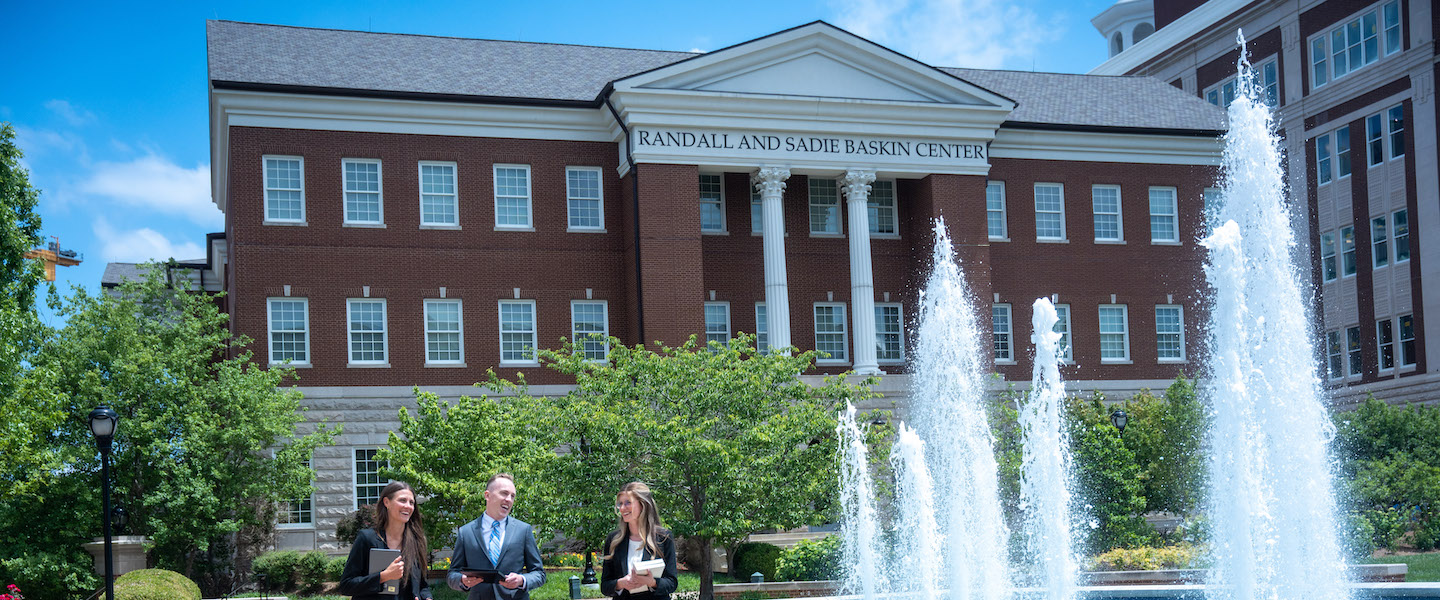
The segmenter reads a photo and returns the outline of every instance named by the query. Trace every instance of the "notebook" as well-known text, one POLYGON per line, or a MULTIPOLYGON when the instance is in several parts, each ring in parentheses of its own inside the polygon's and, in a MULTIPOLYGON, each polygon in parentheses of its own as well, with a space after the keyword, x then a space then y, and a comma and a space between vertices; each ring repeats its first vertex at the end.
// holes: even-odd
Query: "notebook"
MULTIPOLYGON (((386 569, 394 560, 400 556, 400 551, 396 549, 376 548, 370 548, 368 573, 378 573, 386 569)), ((383 582, 380 594, 391 595, 398 595, 400 579, 383 582)))

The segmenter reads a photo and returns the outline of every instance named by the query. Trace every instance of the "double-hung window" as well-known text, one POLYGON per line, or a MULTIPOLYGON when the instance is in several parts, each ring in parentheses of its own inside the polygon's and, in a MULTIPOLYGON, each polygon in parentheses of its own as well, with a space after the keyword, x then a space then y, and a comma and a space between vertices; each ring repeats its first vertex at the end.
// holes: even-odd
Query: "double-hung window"
POLYGON ((1346 328, 1346 341, 1348 357, 1348 376, 1355 377, 1360 376, 1363 371, 1363 367, 1361 345, 1361 330, 1359 326, 1346 328))
POLYGON ((1177 194, 1176 187, 1150 187, 1149 192, 1149 200, 1152 243, 1179 243, 1177 194))
POLYGON ((751 230, 752 234, 763 233, 764 218, 763 207, 763 194, 757 189, 752 179, 751 192, 750 212, 751 218, 751 230))
POLYGON ((761 353, 768 352, 770 348, 768 330, 768 316, 765 302, 757 302, 755 306, 756 323, 755 336, 755 345, 756 351, 761 353))
MULTIPOLYGON (((278 514, 277 529, 306 529, 313 528, 313 493, 287 502, 286 509, 278 514)), ((302 466, 308 470, 311 466, 311 461, 307 459, 302 462, 302 466)))
POLYGON ((536 321, 536 306, 534 300, 501 300, 499 306, 501 364, 533 364, 536 360, 536 342, 537 338, 536 321))
POLYGON ((1044 240, 1061 241, 1066 239, 1064 216, 1063 184, 1055 183, 1035 183, 1034 188, 1036 234, 1037 240, 1044 240))
POLYGON ((1366 118, 1367 160, 1369 166, 1376 166, 1390 159, 1401 157, 1405 154, 1404 119, 1404 105, 1398 105, 1366 118))
POLYGON ((1349 176, 1352 171, 1352 167, 1350 147, 1350 128, 1346 126, 1338 129, 1334 132, 1335 140, 1336 165, 1338 173, 1337 178, 1343 179, 1349 176))
POLYGON ((1399 0, 1393 0, 1368 9, 1313 37, 1310 42, 1313 82, 1312 87, 1317 88, 1376 62, 1382 57, 1399 52, 1402 45, 1401 34, 1400 5, 1399 0))
POLYGON ((838 235, 842 233, 840 217, 839 191, 836 180, 811 178, 809 182, 809 211, 810 233, 814 235, 838 235))
POLYGON ((1007 304, 993 304, 992 309, 992 343, 995 363, 1012 363, 1015 359, 1013 343, 1013 332, 1011 306, 1007 304))
POLYGON ((496 164, 493 168, 494 176, 495 228, 526 230, 533 228, 530 184, 531 170, 530 165, 512 165, 496 164))
POLYGON ((378 366, 387 364, 388 358, 386 303, 385 299, 348 299, 347 306, 349 356, 349 364, 363 366, 378 366))
POLYGON ((1387 110, 1387 124, 1389 140, 1390 158, 1405 156, 1406 150, 1404 127, 1405 120, 1403 105, 1398 105, 1387 110))
POLYGON ((1322 266, 1323 282, 1329 282, 1336 280, 1338 275, 1335 236, 1334 232, 1327 232, 1320 235, 1320 251, 1322 266))
POLYGON ((457 169, 456 162, 421 161, 419 165, 420 187, 420 226, 427 228, 459 228, 458 214, 457 169))
POLYGON ((604 361, 608 356, 608 303, 604 301, 585 300, 585 301, 576 300, 571 302, 572 324, 572 340, 578 352, 583 352, 585 359, 593 361, 604 361))
POLYGON ((1394 322, 1389 318, 1376 321, 1376 329, 1379 370, 1384 371, 1394 370, 1395 365, 1395 349, 1394 322))
POLYGON ((1371 223, 1372 263, 1374 268, 1378 269, 1387 266, 1389 262, 1389 241, 1387 223, 1387 217, 1383 215, 1378 217, 1372 218, 1371 223))
POLYGON ((1415 333, 1413 315, 1404 315, 1397 318, 1399 333, 1399 362, 1402 367, 1412 367, 1416 365, 1415 333))
POLYGON ((1120 187, 1116 185, 1093 185, 1092 190, 1092 206, 1094 226, 1094 239, 1098 242, 1118 242, 1123 241, 1123 234, 1121 210, 1120 187))
POLYGON ((1001 181, 988 181, 986 189, 986 200, 988 237, 992 240, 1003 240, 1008 239, 1008 231, 1006 215, 1005 183, 1001 181))
POLYGON ((1329 380, 1338 380, 1344 378, 1344 350, 1341 337, 1341 331, 1327 331, 1325 344, 1326 350, 1329 380))
POLYGON ((1366 118, 1367 164, 1372 167, 1385 162, 1384 123, 1383 114, 1376 114, 1366 118))
POLYGON ((462 305, 459 299, 426 299, 423 303, 425 325, 426 365, 464 365, 463 340, 462 305))
POLYGON ((603 194, 601 182, 601 170, 597 167, 570 167, 566 169, 568 229, 572 231, 604 231, 603 210, 603 194))
POLYGON ((1071 341, 1071 332, 1070 305, 1066 304, 1056 304, 1055 308, 1057 316, 1057 320, 1052 330, 1061 334, 1058 344, 1057 353, 1061 361, 1069 363, 1073 359, 1073 355, 1071 341))
POLYGON ((1156 321, 1157 356, 1159 362, 1183 362, 1185 358, 1185 340, 1183 322, 1183 310, 1181 306, 1175 305, 1157 305, 1155 310, 1156 321))
POLYGON ((1408 218, 1408 210, 1403 209, 1393 213, 1391 222, 1394 250, 1395 254, 1394 263, 1408 262, 1410 256, 1408 218))
POLYGON ((265 223, 305 224, 305 214, 303 158, 296 156, 264 156, 263 160, 264 166, 264 179, 265 223))
POLYGON ((890 180, 882 180, 873 182, 872 188, 867 200, 867 207, 869 231, 872 237, 898 237, 897 210, 895 187, 895 182, 890 180))
MULTIPOLYGON (((1260 63, 1255 67, 1254 74, 1257 83, 1263 94, 1261 100, 1272 108, 1278 106, 1278 59, 1271 58, 1260 63)), ((1230 77, 1208 88, 1205 93, 1206 100, 1214 105, 1226 108, 1238 95, 1237 77, 1230 77)))
POLYGON ((846 325, 846 312, 844 303, 817 303, 813 306, 814 314, 815 336, 816 350, 829 355, 816 360, 817 364, 834 364, 848 362, 848 341, 846 325))
POLYGON ((358 447, 354 451, 353 474, 354 472, 355 508, 359 509, 377 503, 384 488, 389 482, 379 474, 383 463, 377 459, 378 450, 373 448, 363 449, 358 447))
POLYGON ((900 303, 877 303, 875 307, 876 355, 878 362, 897 363, 904 361, 904 352, 903 323, 900 303))
POLYGON ((1355 241, 1354 229, 1353 225, 1340 228, 1342 276, 1346 277, 1355 275, 1357 270, 1357 265, 1355 241))
POLYGON ((1333 179, 1331 138, 1329 134, 1316 137, 1317 180, 1319 185, 1324 185, 1329 183, 1333 179))
POLYGON ((702 232, 726 232, 724 203, 723 176, 719 174, 700 174, 698 183, 700 208, 700 223, 702 232))
POLYGON ((383 225, 383 203, 381 179, 381 164, 380 160, 360 159, 342 159, 342 168, 344 195, 344 226, 376 226, 383 225))
POLYGON ((268 298, 268 323, 270 343, 269 364, 280 364, 288 362, 290 366, 310 366, 308 326, 308 298, 268 298))
POLYGON ((1204 188, 1202 191, 1202 199, 1204 215, 1205 231, 1205 235, 1208 235, 1219 223, 1220 214, 1223 207, 1223 194, 1221 190, 1217 188, 1204 188))
POLYGON ((1102 363, 1128 362, 1130 360, 1128 330, 1128 311, 1126 305, 1099 305, 1099 324, 1101 359, 1102 363))
POLYGON ((730 306, 728 302, 705 302, 704 307, 705 329, 705 337, 707 345, 711 342, 715 342, 723 346, 728 346, 731 338, 730 313, 730 306))

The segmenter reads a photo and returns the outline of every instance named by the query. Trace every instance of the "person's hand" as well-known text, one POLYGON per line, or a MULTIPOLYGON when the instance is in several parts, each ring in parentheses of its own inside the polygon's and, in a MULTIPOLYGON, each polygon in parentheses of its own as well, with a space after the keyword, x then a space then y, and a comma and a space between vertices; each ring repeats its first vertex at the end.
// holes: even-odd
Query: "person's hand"
POLYGON ((463 587, 470 588, 482 582, 482 579, 479 577, 475 577, 462 575, 461 582, 463 587))
POLYGON ((645 573, 637 573, 633 575, 633 581, 637 584, 636 587, 649 587, 653 588, 655 586, 656 582, 655 578, 647 572, 645 573))
POLYGON ((400 579, 403 575, 404 563, 400 557, 396 557, 380 574, 380 580, 382 582, 400 579))
POLYGON ((517 573, 510 573, 503 578, 500 582, 500 585, 508 589, 520 589, 525 583, 523 576, 517 573))

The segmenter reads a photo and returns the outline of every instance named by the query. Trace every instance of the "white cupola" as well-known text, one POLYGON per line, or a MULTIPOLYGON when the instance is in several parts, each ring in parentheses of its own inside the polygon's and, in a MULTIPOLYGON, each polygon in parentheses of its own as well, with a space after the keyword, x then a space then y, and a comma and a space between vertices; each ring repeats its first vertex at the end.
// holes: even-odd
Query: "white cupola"
POLYGON ((1090 21, 1107 41, 1109 49, 1108 57, 1113 57, 1155 32, 1153 0, 1119 0, 1090 21))

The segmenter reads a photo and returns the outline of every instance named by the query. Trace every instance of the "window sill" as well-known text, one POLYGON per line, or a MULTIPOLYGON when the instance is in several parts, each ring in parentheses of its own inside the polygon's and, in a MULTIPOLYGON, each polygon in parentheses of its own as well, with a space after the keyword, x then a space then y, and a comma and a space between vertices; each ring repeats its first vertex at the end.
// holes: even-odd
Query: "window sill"
POLYGON ((537 230, 532 226, 502 226, 498 225, 494 227, 494 231, 527 232, 534 232, 537 230))
POLYGON ((1154 246, 1183 246, 1182 242, 1178 241, 1157 240, 1152 240, 1151 245, 1154 246))
POLYGON ((386 229, 387 225, 383 223, 342 223, 342 227, 347 228, 377 229, 386 229))
POLYGON ((896 234, 871 234, 870 239, 897 240, 901 239, 901 237, 898 233, 896 234))
POLYGON ((608 233, 607 229, 601 228, 567 228, 567 233, 595 234, 596 233, 601 234, 608 233))
POLYGON ((701 235, 718 236, 728 236, 729 234, 728 230, 701 230, 701 235))
POLYGON ((994 365, 999 365, 1003 366, 1010 365, 1015 365, 1019 363, 1013 359, 998 359, 994 361, 994 365))
POLYGON ((427 230, 455 230, 457 231, 462 229, 461 225, 433 224, 421 224, 418 229, 427 230))
POLYGON ((299 221, 264 220, 261 224, 269 226, 280 226, 303 227, 308 226, 308 222, 303 220, 299 221))
POLYGON ((1036 237, 1036 243, 1047 244, 1066 244, 1070 243, 1068 239, 1062 238, 1040 238, 1036 237))
POLYGON ((1010 238, 1006 237, 989 237, 987 241, 994 242, 1011 242, 1010 238))
POLYGON ((1125 245, 1128 243, 1124 240, 1108 240, 1096 239, 1093 244, 1102 245, 1125 245))
POLYGON ((311 368, 312 364, 308 362, 302 363, 288 362, 270 362, 268 366, 275 367, 286 367, 299 369, 306 368, 311 368))
POLYGON ((464 362, 458 363, 432 363, 428 362, 424 364, 424 368, 467 368, 467 366, 464 362))
POLYGON ((505 368, 535 367, 541 366, 538 361, 520 362, 511 362, 501 361, 498 366, 505 368))
POLYGON ((351 362, 347 364, 347 368, 390 368, 391 366, 388 362, 372 363, 359 363, 351 362))
POLYGON ((277 524, 275 529, 282 531, 312 531, 316 528, 313 523, 308 523, 306 524, 277 524))
POLYGON ((818 367, 843 366, 849 366, 852 364, 848 360, 816 360, 814 364, 818 367))
POLYGON ((811 231, 808 237, 815 238, 843 239, 847 236, 841 233, 818 233, 811 231))
POLYGON ((1178 359, 1157 359, 1157 364, 1184 364, 1188 362, 1188 360, 1184 358, 1178 359))
MULTIPOLYGON (((763 231, 752 231, 751 234, 752 237, 764 237, 763 231)), ((787 231, 784 235, 787 239, 790 235, 787 231)))
POLYGON ((1129 365, 1134 363, 1130 360, 1126 359, 1102 359, 1101 362, 1102 365, 1129 365))

